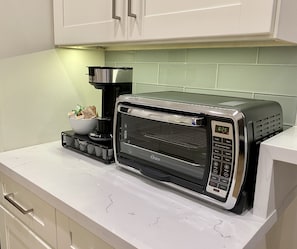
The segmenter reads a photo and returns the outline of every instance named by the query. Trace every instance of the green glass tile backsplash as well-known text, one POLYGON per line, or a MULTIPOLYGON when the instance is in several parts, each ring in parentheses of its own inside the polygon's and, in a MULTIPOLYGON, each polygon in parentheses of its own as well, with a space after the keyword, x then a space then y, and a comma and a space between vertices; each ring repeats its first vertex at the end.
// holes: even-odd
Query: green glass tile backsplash
POLYGON ((214 94, 253 98, 275 100, 279 102, 282 106, 284 114, 284 121, 285 125, 295 125, 297 106, 297 47, 292 47, 235 48, 217 48, 177 49, 121 51, 105 51, 106 66, 130 66, 134 68, 133 75, 133 93, 142 92, 171 90, 214 94))

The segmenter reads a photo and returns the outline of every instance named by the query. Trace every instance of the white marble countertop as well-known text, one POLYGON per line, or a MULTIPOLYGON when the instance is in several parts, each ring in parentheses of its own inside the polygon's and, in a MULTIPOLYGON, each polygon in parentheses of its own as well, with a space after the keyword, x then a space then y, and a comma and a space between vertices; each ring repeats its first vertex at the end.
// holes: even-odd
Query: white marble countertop
POLYGON ((254 215, 251 210, 241 215, 237 215, 208 205, 199 200, 195 200, 139 176, 135 176, 114 165, 106 165, 84 156, 63 148, 59 141, 0 153, 0 171, 22 184, 54 207, 116 248, 167 249, 196 248, 210 248, 214 249, 225 248, 231 249, 254 248, 256 242, 261 239, 275 222, 275 216, 273 211, 269 217, 262 218, 254 215))

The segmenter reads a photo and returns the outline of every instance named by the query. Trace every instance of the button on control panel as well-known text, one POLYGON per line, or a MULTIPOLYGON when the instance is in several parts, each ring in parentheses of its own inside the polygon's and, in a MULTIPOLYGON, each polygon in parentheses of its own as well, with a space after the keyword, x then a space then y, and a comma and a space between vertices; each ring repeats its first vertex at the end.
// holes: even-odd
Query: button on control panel
POLYGON ((212 134, 212 152, 210 171, 208 182, 206 189, 206 191, 215 195, 222 198, 226 198, 229 188, 230 188, 233 169, 234 155, 234 146, 233 127, 231 123, 224 122, 212 120, 211 122, 212 134))

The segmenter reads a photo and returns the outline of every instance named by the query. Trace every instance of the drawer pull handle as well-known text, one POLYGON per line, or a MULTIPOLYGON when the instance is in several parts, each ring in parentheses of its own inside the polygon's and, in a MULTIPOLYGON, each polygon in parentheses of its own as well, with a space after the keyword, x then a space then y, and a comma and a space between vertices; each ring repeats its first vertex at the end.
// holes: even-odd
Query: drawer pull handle
POLYGON ((4 195, 4 198, 16 208, 23 214, 27 214, 33 212, 33 208, 29 209, 25 209, 13 199, 14 195, 15 194, 12 193, 4 195))
POLYGON ((132 13, 132 0, 128 0, 128 15, 129 17, 136 18, 137 17, 136 14, 132 13))
MULTIPOLYGON (((70 242, 71 246, 70 244, 70 249, 78 249, 74 246, 73 245, 73 235, 71 230, 70 232, 70 242)), ((1 248, 0 247, 0 249, 1 249, 1 248)))
POLYGON ((116 0, 112 0, 112 18, 116 20, 119 20, 120 22, 121 18, 122 17, 117 16, 116 13, 116 0))

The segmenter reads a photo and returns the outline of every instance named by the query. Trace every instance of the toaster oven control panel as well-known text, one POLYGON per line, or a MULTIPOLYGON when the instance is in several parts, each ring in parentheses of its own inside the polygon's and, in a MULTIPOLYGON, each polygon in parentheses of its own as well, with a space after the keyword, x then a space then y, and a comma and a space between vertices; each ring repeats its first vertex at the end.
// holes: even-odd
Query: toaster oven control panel
POLYGON ((234 166, 234 154, 233 156, 234 146, 233 127, 231 123, 224 122, 212 120, 211 122, 212 136, 212 146, 210 171, 206 189, 207 192, 212 194, 221 198, 226 198, 229 189, 231 184, 232 178, 232 174, 234 166))

